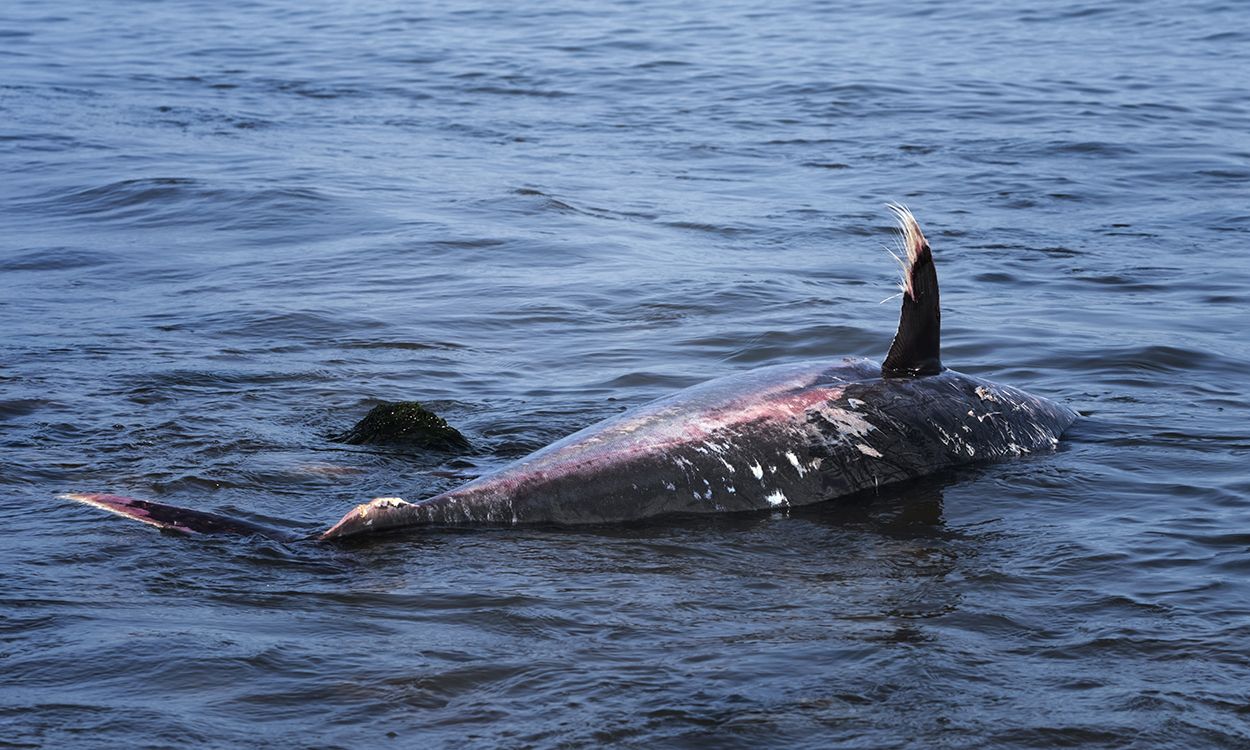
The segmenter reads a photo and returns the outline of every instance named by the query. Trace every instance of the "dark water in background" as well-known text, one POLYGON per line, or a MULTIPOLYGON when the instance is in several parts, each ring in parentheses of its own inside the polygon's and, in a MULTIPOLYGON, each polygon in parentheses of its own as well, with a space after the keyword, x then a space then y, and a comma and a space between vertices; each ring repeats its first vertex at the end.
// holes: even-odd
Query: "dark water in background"
POLYGON ((1250 445, 1246 289, 1250 240, 1250 9, 1239 3, 778 3, 540 3, 532 10, 453 3, 10 3, 0 7, 0 631, 0 746, 483 746, 1244 747, 1250 740, 1250 445), (484 471, 625 407, 741 368, 841 354, 883 356, 896 320, 885 200, 907 201, 930 233, 942 276, 947 364, 1053 397, 1087 413, 1057 455, 959 471, 853 502, 779 514, 595 529, 425 534, 339 549, 248 540, 185 541, 54 498, 63 491, 113 491, 314 530, 373 495, 424 496, 455 483, 441 473, 484 471), (424 399, 482 447, 469 466, 439 457, 347 451, 325 439, 382 399, 424 399))

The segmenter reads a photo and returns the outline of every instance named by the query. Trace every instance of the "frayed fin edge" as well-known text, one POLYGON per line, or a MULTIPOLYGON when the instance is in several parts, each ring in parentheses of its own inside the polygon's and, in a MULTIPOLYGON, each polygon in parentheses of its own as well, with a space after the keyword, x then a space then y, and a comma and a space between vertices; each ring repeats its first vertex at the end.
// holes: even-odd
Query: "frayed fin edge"
POLYGON ((886 206, 896 218, 901 236, 902 251, 906 260, 899 256, 891 253, 903 268, 902 291, 914 300, 916 299, 913 277, 913 270, 918 260, 930 251, 927 241, 915 217, 905 205, 898 203, 887 203, 886 206))

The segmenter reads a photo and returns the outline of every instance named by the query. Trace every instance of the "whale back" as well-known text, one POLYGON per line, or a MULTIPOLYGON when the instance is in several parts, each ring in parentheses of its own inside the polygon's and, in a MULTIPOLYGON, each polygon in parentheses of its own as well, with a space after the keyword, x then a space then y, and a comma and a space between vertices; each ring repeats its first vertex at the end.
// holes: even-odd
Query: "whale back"
POLYGON ((596 424, 463 486, 414 504, 388 497, 358 506, 324 534, 325 540, 407 526, 462 526, 534 524, 567 525, 616 522, 667 515, 774 509, 815 503, 967 463, 1018 456, 1053 448, 1076 415, 1062 406, 1017 389, 948 370, 930 377, 883 378, 870 360, 837 363, 817 362, 771 367, 717 379, 596 424))

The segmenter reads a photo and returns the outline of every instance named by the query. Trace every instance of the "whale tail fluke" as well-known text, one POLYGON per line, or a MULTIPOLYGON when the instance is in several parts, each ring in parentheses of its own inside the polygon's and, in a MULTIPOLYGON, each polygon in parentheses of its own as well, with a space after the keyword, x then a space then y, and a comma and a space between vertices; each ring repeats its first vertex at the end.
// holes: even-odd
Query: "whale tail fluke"
POLYGON ((155 502, 104 493, 67 493, 59 497, 84 503, 155 527, 163 531, 185 535, 216 535, 259 536, 280 541, 294 541, 305 537, 298 534, 216 514, 155 502))
POLYGON ((902 295, 903 299, 899 325, 891 346, 881 368, 883 377, 912 377, 934 374, 943 371, 940 355, 940 311, 938 282, 930 247, 914 216, 907 208, 899 204, 887 204, 899 222, 905 259, 899 258, 903 265, 902 295))

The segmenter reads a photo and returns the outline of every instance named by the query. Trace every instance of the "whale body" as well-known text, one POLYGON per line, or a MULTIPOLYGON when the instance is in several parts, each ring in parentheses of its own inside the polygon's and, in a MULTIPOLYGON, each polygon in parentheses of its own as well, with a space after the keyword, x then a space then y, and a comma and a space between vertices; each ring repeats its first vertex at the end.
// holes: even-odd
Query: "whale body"
POLYGON ((707 382, 586 428, 489 475, 417 503, 383 497, 357 507, 321 537, 327 539, 410 526, 610 523, 670 514, 757 510, 810 504, 970 462, 1005 458, 1053 448, 1075 415, 1066 408, 1016 389, 948 370, 932 376, 899 381, 881 377, 879 365, 867 359, 768 367, 707 382))
MULTIPOLYGON (((359 505, 315 539, 331 540, 410 527, 506 526, 522 524, 565 525, 620 522, 668 515, 763 510, 812 504, 967 463, 995 460, 1053 449, 1077 416, 1071 409, 1044 398, 945 368, 940 359, 940 311, 936 273, 929 245, 911 212, 891 205, 900 223, 904 252, 903 302, 898 331, 882 365, 866 359, 840 359, 770 366, 711 380, 601 421, 458 488, 415 502, 387 496, 359 505)), ((169 530, 185 533, 259 534, 287 540, 297 535, 201 511, 107 494, 75 493, 65 496, 169 530)))

